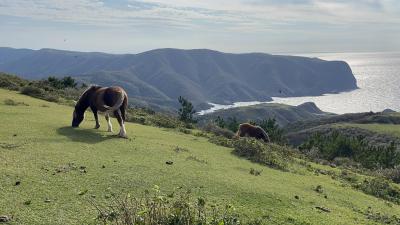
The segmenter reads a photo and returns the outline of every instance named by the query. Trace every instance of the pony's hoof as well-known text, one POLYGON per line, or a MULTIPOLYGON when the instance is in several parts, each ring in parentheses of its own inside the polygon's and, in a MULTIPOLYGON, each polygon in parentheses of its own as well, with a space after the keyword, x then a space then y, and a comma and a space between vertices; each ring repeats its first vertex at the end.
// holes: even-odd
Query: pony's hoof
POLYGON ((94 129, 99 129, 101 127, 99 126, 95 126, 94 129))
POLYGON ((107 132, 113 133, 113 130, 112 129, 108 129, 107 132))
POLYGON ((118 137, 126 139, 128 139, 127 135, 118 135, 118 137))

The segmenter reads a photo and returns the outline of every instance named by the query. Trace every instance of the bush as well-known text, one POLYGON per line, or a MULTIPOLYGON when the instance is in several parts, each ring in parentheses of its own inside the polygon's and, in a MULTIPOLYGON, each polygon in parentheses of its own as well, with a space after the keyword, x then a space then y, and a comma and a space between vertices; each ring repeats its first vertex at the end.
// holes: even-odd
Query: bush
POLYGON ((311 151, 319 150, 317 156, 328 160, 332 160, 339 157, 341 158, 346 157, 360 163, 367 168, 392 168, 396 165, 400 165, 400 153, 393 142, 389 145, 386 146, 382 145, 378 146, 370 145, 365 141, 363 137, 349 137, 338 132, 334 132, 326 135, 316 134, 311 137, 298 148, 307 155, 317 155, 308 153, 311 151))
POLYGON ((37 87, 31 86, 26 86, 22 88, 21 91, 22 94, 38 98, 42 98, 44 95, 44 91, 41 89, 37 87))
POLYGON ((207 132, 211 133, 218 136, 222 136, 226 138, 232 138, 234 135, 234 133, 230 130, 222 128, 218 126, 213 123, 207 123, 202 129, 207 132))
POLYGON ((25 106, 29 106, 29 105, 23 102, 17 102, 11 99, 5 99, 4 102, 5 105, 14 106, 22 105, 25 106))
POLYGON ((247 158, 254 162, 260 163, 270 167, 282 170, 287 170, 289 158, 289 150, 285 149, 286 147, 273 144, 265 144, 264 142, 257 140, 253 138, 241 138, 233 142, 234 148, 233 153, 239 156, 247 158))
POLYGON ((3 88, 11 90, 17 91, 22 87, 26 85, 29 82, 16 76, 2 73, 0 73, 0 88, 3 88))
POLYGON ((374 178, 370 180, 365 180, 360 184, 356 185, 355 187, 361 190, 365 193, 371 195, 390 201, 397 203, 400 203, 400 192, 399 188, 393 186, 386 180, 382 178, 374 178))
POLYGON ((132 197, 128 195, 119 198, 115 197, 110 200, 112 201, 102 205, 91 202, 98 212, 97 221, 104 224, 143 225, 165 224, 182 225, 203 224, 218 225, 263 224, 260 220, 247 220, 236 212, 236 209, 230 204, 226 204, 222 206, 213 204, 209 204, 205 198, 192 196, 191 192, 178 189, 174 190, 171 194, 163 194, 160 190, 158 186, 154 186, 151 194, 148 190, 143 197, 132 197))
POLYGON ((378 176, 379 175, 380 175, 386 178, 391 180, 396 183, 400 184, 400 165, 398 165, 393 168, 381 169, 376 172, 378 176))
POLYGON ((234 146, 233 143, 234 141, 231 139, 226 138, 222 136, 212 136, 209 138, 209 142, 213 143, 214 144, 226 147, 232 148, 234 146))

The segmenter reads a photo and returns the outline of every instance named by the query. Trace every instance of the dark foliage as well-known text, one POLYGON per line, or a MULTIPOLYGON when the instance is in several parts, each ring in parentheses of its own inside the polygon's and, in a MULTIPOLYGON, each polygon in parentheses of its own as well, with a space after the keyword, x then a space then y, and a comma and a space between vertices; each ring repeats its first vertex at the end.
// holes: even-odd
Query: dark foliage
POLYGON ((179 117, 180 120, 186 123, 194 123, 196 122, 193 116, 196 112, 191 102, 184 98, 185 97, 180 96, 178 99, 179 102, 181 106, 178 111, 179 117))
POLYGON ((386 180, 381 178, 374 178, 369 180, 365 180, 361 183, 356 185, 355 187, 361 190, 367 194, 371 195, 390 201, 400 204, 400 190, 399 188, 392 185, 386 180))
POLYGON ((315 134, 299 147, 300 151, 307 154, 311 150, 318 150, 318 157, 329 160, 332 160, 338 157, 347 157, 362 164, 365 168, 392 168, 395 166, 400 164, 400 153, 394 143, 386 146, 377 146, 371 145, 360 136, 356 137, 346 136, 338 132, 334 132, 327 135, 315 134))
POLYGON ((247 158, 254 162, 260 163, 269 167, 278 169, 283 170, 287 170, 288 163, 291 159, 291 155, 290 150, 283 146, 278 145, 274 144, 265 144, 264 142, 257 140, 253 138, 240 138, 232 143, 234 147, 233 153, 239 156, 247 158))
POLYGON ((268 134, 271 141, 272 142, 280 144, 284 144, 286 143, 286 139, 284 137, 284 133, 283 129, 281 129, 277 123, 275 118, 268 118, 270 119, 259 121, 261 122, 255 124, 257 125, 264 129, 267 133, 268 134))

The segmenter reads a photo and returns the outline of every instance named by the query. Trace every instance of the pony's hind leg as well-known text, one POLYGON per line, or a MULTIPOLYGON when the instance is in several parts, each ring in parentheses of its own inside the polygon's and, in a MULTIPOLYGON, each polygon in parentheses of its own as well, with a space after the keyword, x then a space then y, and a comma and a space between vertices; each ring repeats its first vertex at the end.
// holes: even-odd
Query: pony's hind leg
POLYGON ((112 126, 108 112, 107 114, 106 112, 105 117, 106 121, 107 119, 108 129, 107 131, 109 132, 113 132, 112 126))
POLYGON ((100 123, 99 125, 97 110, 94 110, 92 109, 94 115, 95 121, 96 122, 95 129, 99 129, 100 127, 100 123))
POLYGON ((118 108, 118 110, 114 112, 114 114, 116 117, 118 121, 120 126, 120 130, 119 135, 120 137, 127 138, 126 130, 125 128, 124 121, 121 114, 121 112, 118 108))

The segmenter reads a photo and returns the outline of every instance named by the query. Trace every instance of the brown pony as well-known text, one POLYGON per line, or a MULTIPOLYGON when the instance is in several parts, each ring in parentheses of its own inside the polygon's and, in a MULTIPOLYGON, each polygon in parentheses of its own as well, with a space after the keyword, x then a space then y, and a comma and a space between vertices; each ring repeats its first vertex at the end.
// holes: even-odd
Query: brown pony
POLYGON ((95 129, 97 129, 101 126, 99 125, 97 112, 99 111, 105 113, 105 117, 107 121, 108 125, 108 131, 113 133, 109 115, 112 112, 119 122, 120 128, 119 136, 126 138, 126 132, 124 124, 126 116, 126 112, 128 104, 128 97, 125 91, 120 87, 109 87, 91 86, 83 93, 77 102, 73 114, 72 127, 78 127, 84 118, 84 113, 89 106, 92 111, 96 122, 95 129))
POLYGON ((249 137, 253 137, 257 139, 261 139, 268 143, 270 142, 270 139, 268 135, 265 131, 265 130, 258 126, 254 126, 248 123, 242 123, 244 124, 240 124, 239 128, 235 136, 235 138, 243 137, 247 136, 249 137))

